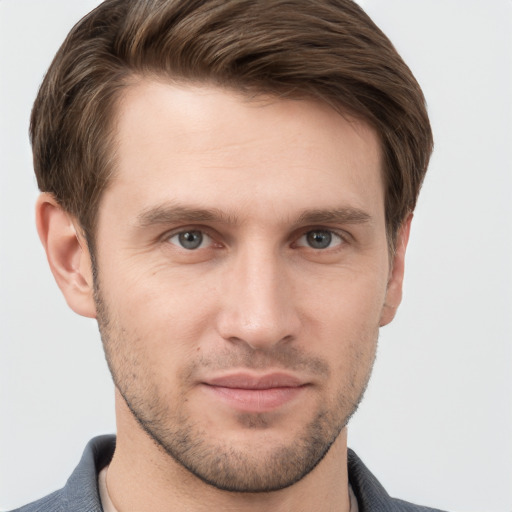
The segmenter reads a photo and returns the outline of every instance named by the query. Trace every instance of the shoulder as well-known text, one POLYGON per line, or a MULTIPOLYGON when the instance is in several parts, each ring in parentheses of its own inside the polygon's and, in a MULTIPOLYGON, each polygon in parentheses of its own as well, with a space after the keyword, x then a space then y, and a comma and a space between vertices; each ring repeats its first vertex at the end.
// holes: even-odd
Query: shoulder
POLYGON ((41 499, 10 512, 86 512, 101 512, 101 508, 98 487, 98 473, 111 460, 115 447, 115 436, 101 436, 91 440, 86 447, 78 465, 63 488, 41 499))
POLYGON ((440 510, 414 504, 399 499, 391 498, 391 502, 394 508, 390 509, 394 512, 444 512, 440 510))
POLYGON ((390 497, 386 491, 376 478, 353 451, 349 449, 348 456, 348 464, 349 480, 358 502, 360 512, 442 512, 440 510, 417 505, 390 497))

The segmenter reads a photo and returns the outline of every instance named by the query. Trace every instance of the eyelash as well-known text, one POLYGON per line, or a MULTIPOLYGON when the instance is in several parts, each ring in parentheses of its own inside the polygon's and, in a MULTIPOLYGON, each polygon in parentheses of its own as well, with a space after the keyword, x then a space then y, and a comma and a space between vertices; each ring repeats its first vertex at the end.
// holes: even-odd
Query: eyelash
MULTIPOLYGON (((200 229, 190 229, 186 230, 183 230, 170 235, 166 236, 167 242, 174 243, 170 241, 174 238, 188 235, 192 235, 198 233, 202 236, 198 247, 191 248, 187 248, 182 245, 181 246, 182 249, 193 251, 199 249, 203 243, 205 238, 210 239, 208 240, 213 241, 213 238, 204 231, 200 229)), ((177 243, 173 245, 179 245, 177 243)))
POLYGON ((332 249, 339 246, 344 244, 346 241, 342 235, 337 232, 330 229, 320 228, 312 229, 305 232, 299 237, 295 243, 295 245, 306 247, 308 247, 314 250, 319 250, 317 251, 332 249), (311 234, 317 234, 315 235, 324 234, 328 234, 328 246, 334 239, 338 239, 337 243, 332 247, 313 247, 309 244, 299 244, 299 241, 303 238, 307 238, 311 234))
MULTIPOLYGON (((320 227, 309 227, 306 231, 302 231, 299 237, 295 237, 292 246, 308 248, 319 252, 336 249, 344 245, 348 242, 348 234, 330 228, 320 227), (300 244, 299 241, 303 238, 315 232, 318 233, 330 234, 329 246, 333 238, 338 239, 337 243, 333 247, 315 248, 307 244, 300 244)), ((205 249, 215 243, 214 238, 208 231, 201 227, 191 227, 186 229, 182 229, 167 234, 163 237, 166 242, 174 245, 186 251, 194 252, 200 249, 205 249), (173 238, 192 233, 199 233, 203 238, 198 247, 190 248, 183 247, 178 241, 176 243, 170 242, 173 238), (205 238, 211 239, 207 247, 202 247, 205 238)), ((221 248, 221 243, 217 245, 221 248)))

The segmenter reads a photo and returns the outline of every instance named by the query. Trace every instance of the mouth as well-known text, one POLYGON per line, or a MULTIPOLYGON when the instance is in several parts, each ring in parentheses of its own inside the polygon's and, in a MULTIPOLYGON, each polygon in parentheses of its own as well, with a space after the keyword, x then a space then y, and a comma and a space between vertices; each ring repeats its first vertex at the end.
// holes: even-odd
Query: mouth
POLYGON ((202 382, 203 389, 217 400, 241 412, 252 412, 257 413, 273 411, 296 399, 305 391, 309 384, 292 375, 281 373, 274 373, 259 375, 241 372, 208 379, 202 382))

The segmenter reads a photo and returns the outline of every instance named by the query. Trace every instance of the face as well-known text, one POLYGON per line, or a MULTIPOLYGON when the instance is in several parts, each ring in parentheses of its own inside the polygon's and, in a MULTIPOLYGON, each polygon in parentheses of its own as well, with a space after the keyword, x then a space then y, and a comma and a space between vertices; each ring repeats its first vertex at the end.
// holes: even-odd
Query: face
POLYGON ((384 197, 379 146, 375 133, 362 122, 343 117, 321 103, 264 98, 249 99, 221 89, 144 82, 130 88, 119 105, 117 172, 101 201, 97 233, 96 311, 107 356, 117 389, 144 430, 175 461, 206 482, 225 490, 252 492, 285 488, 309 473, 325 455, 356 408, 367 383, 374 359, 379 325, 388 322, 385 303, 389 297, 390 267, 384 218, 384 197))

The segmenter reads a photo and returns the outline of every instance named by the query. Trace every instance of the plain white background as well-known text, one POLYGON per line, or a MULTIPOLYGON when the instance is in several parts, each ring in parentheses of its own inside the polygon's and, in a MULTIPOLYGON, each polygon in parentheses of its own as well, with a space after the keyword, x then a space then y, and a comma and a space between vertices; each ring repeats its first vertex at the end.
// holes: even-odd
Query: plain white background
MULTIPOLYGON (((512 1, 506 0, 361 0, 361 4, 392 40, 424 88, 437 145, 414 220, 407 263, 404 301, 394 324, 382 330, 376 367, 365 400, 349 428, 349 442, 392 495, 430 506, 461 512, 512 512, 512 99, 512 1)), ((113 392, 94 321, 78 317, 67 308, 52 278, 35 231, 32 208, 37 194, 27 133, 30 108, 43 75, 57 49, 72 25, 98 2, 93 0, 0 0, 0 510, 24 504, 62 486, 76 464, 87 441, 94 435, 114 431, 113 392)))

